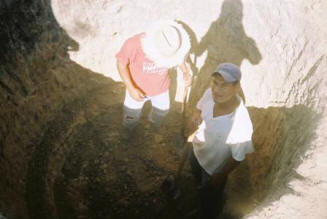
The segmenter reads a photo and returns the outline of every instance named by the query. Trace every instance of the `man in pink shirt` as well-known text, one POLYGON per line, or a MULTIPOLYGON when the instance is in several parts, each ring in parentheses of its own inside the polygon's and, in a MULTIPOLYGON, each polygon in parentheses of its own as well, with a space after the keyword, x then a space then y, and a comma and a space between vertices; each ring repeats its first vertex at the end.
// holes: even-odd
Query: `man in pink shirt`
POLYGON ((168 112, 170 107, 169 92, 170 80, 167 69, 178 66, 182 70, 185 86, 190 86, 192 77, 189 69, 185 63, 186 56, 190 48, 190 43, 188 35, 181 25, 173 21, 159 21, 152 25, 146 32, 137 34, 126 40, 121 49, 116 55, 117 61, 117 67, 120 75, 126 87, 124 106, 123 125, 131 131, 137 124, 141 115, 142 109, 145 102, 151 100, 152 108, 148 117, 149 121, 158 129, 163 119, 168 112))

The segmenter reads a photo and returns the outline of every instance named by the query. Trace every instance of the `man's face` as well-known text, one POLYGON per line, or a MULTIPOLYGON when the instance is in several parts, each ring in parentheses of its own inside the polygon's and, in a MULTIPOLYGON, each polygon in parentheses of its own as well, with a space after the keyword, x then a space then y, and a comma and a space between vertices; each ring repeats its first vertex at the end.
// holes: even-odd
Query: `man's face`
POLYGON ((222 76, 218 74, 219 75, 213 76, 212 75, 211 82, 212 95, 215 103, 224 103, 230 100, 235 97, 235 96, 238 92, 239 88, 239 84, 238 82, 234 83, 230 83, 226 82, 222 76))

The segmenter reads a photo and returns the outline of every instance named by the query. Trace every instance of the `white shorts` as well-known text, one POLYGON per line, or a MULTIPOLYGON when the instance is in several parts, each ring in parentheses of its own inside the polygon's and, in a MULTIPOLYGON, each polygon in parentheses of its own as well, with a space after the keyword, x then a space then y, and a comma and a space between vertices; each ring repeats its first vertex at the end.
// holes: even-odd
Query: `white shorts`
POLYGON ((168 90, 161 94, 149 97, 147 97, 143 100, 142 101, 138 101, 132 98, 127 90, 126 89, 125 95, 124 106, 125 106, 131 109, 142 109, 145 102, 149 100, 151 101, 152 107, 165 111, 165 110, 169 110, 170 106, 169 90, 168 90))

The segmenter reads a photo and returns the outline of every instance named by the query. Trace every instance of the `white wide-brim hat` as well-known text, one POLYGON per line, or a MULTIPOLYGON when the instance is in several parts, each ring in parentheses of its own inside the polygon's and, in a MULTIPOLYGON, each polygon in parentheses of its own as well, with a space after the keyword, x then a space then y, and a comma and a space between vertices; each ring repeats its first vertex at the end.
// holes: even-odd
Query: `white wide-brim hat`
POLYGON ((156 22, 149 27, 141 41, 143 51, 147 57, 153 61, 158 67, 163 67, 170 68, 182 64, 185 60, 186 56, 189 51, 191 46, 189 37, 187 33, 181 25, 174 21, 166 20, 161 20, 156 22))

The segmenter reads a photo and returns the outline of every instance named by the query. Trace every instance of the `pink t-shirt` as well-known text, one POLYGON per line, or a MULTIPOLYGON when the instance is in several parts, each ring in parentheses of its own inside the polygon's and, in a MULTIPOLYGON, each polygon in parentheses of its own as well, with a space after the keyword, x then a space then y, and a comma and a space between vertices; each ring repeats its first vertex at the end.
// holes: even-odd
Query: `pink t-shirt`
POLYGON ((116 55, 116 58, 122 63, 129 66, 131 76, 134 82, 138 87, 144 91, 147 96, 152 96, 160 94, 168 90, 170 83, 170 79, 168 73, 168 68, 158 67, 154 62, 147 58, 141 47, 141 39, 145 33, 140 33, 126 40, 121 49, 116 55))

